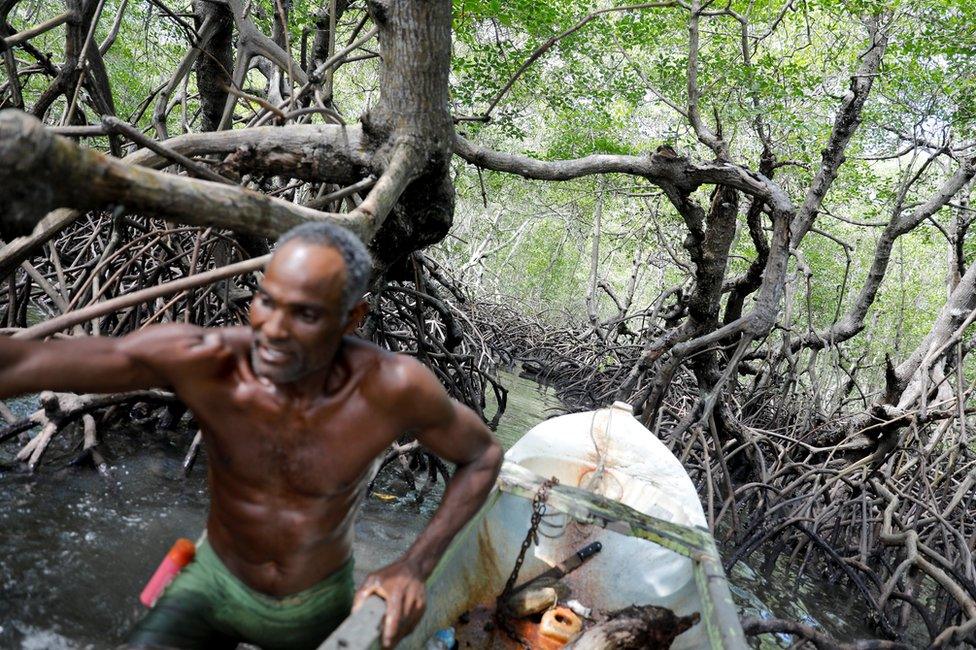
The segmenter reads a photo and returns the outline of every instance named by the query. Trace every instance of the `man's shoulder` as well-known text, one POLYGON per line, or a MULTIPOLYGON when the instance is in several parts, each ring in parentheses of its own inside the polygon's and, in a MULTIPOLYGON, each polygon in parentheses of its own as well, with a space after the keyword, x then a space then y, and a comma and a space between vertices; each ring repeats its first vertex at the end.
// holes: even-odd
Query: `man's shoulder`
POLYGON ((417 389, 422 389, 425 384, 430 382, 437 383, 430 370, 415 358, 406 354, 393 352, 382 348, 368 341, 352 337, 345 337, 344 343, 349 358, 353 365, 363 369, 363 385, 372 393, 387 400, 411 393, 416 394, 417 389))

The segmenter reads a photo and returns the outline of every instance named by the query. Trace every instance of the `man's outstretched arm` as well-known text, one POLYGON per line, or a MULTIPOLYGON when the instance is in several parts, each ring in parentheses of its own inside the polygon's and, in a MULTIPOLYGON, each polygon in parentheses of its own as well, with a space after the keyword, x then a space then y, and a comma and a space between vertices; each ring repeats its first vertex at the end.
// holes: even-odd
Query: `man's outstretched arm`
POLYGON ((356 599, 357 605, 373 592, 381 595, 388 602, 381 641, 384 647, 392 647, 418 623, 426 607, 425 582, 454 537, 482 506, 496 479, 503 459, 502 449, 483 422, 472 410, 450 398, 432 373, 415 360, 401 356, 398 360, 393 383, 401 386, 391 404, 396 406, 408 429, 415 433, 418 441, 440 457, 456 464, 457 468, 447 488, 440 506, 427 526, 400 560, 368 576, 356 599))
POLYGON ((221 347, 221 341, 204 335, 204 329, 193 326, 172 324, 147 328, 124 337, 81 337, 73 339, 42 341, 17 340, 0 337, 0 399, 43 390, 71 392, 106 393, 170 386, 172 382, 170 369, 175 365, 213 357, 214 351, 221 347))

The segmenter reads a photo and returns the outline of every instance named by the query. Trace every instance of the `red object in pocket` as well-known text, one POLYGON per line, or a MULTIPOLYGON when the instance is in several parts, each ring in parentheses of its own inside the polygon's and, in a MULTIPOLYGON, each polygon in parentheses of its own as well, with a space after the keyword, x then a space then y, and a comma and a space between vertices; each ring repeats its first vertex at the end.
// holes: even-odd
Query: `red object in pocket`
POLYGON ((140 602, 147 607, 151 608, 163 591, 183 568, 192 561, 195 555, 195 546, 193 542, 185 538, 181 538, 176 541, 162 561, 140 595, 140 602))

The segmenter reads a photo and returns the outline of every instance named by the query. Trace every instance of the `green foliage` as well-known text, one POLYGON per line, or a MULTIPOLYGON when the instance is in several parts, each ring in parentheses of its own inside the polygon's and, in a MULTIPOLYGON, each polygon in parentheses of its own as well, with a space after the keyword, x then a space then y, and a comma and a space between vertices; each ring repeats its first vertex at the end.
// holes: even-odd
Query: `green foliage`
MULTIPOLYGON (((700 21, 699 82, 702 119, 729 140, 732 160, 756 170, 763 146, 757 128, 761 123, 779 162, 774 176, 797 206, 817 169, 838 108, 868 42, 863 18, 878 14, 890 39, 887 54, 846 159, 814 226, 823 232, 809 234, 800 247, 813 278, 808 296, 802 282, 794 295, 794 321, 804 327, 825 327, 850 306, 868 271, 880 226, 890 220, 900 184, 922 161, 902 152, 905 133, 938 144, 971 140, 976 122, 976 3, 947 0, 808 0, 787 5, 784 0, 737 0, 710 5, 700 21), (742 26, 736 15, 748 21, 748 59, 742 48, 742 26)), ((625 4, 606 0, 455 0, 451 103, 457 116, 480 116, 497 100, 487 123, 460 121, 458 131, 490 147, 550 160, 599 154, 646 155, 665 143, 688 156, 707 159, 714 155, 697 141, 687 118, 688 11, 680 6, 616 10, 625 4), (595 11, 607 10, 566 35, 595 11), (550 43, 530 66, 523 64, 550 43)), ((684 223, 657 190, 635 178, 584 179, 562 183, 527 182, 510 175, 482 173, 460 162, 456 165, 458 208, 455 230, 438 251, 483 290, 513 293, 579 315, 587 292, 595 195, 605 189, 599 277, 625 295, 635 255, 643 262, 635 289, 635 305, 648 305, 660 292, 685 280, 684 223), (480 247, 485 256, 466 267, 480 247)), ((149 130, 152 111, 144 100, 169 78, 190 42, 186 29, 152 3, 128 3, 118 37, 105 58, 119 115, 149 130)), ((945 296, 946 241, 931 223, 906 237, 899 245, 874 308, 878 315, 877 350, 912 345, 924 332, 945 296)), ((341 66, 335 76, 336 105, 349 122, 367 108, 377 92, 376 59, 341 66)), ((297 60, 312 42, 320 1, 296 0, 289 5, 288 45, 297 60)), ((63 9, 61 1, 39 0, 18 3, 9 20, 21 30, 63 9)), ((906 197, 906 206, 922 202, 955 167, 945 159, 931 167, 906 197)), ((730 260, 729 277, 745 272, 756 254, 742 217, 730 260)), ((199 111, 192 74, 185 98, 169 117, 170 132, 178 133, 199 111)), ((250 5, 257 26, 271 35, 277 6, 274 0, 258 0, 250 5)), ((22 80, 28 109, 45 90, 50 79, 34 71, 22 80)), ((63 28, 33 39, 32 45, 57 57, 63 48, 63 28)), ((338 27, 340 44, 349 41, 363 4, 354 3, 338 27)), ((107 0, 95 38, 106 38, 122 0, 107 0)), ((184 23, 192 21, 190 0, 166 2, 184 23)), ((255 68, 246 83, 257 94, 265 93, 268 80, 255 68)), ((599 309, 606 315, 616 309, 607 296, 598 292, 599 309)), ((950 221, 948 209, 934 216, 944 229, 950 221)), ((66 108, 61 100, 50 109, 54 121, 66 108)), ((964 247, 969 262, 976 258, 971 240, 964 247)), ((708 187, 694 195, 707 206, 708 187)), ((86 121, 98 119, 81 103, 86 121)))
MULTIPOLYGON (((938 142, 950 132, 957 143, 972 137, 976 99, 976 4, 944 1, 811 0, 785 10, 783 2, 732 1, 730 9, 749 19, 750 65, 743 58, 741 24, 728 14, 702 17, 699 68, 702 116, 713 129, 720 124, 736 160, 756 169, 762 146, 755 127, 760 116, 778 160, 791 162, 777 169, 775 177, 798 205, 817 168, 837 110, 868 42, 863 18, 878 14, 889 37, 888 53, 839 176, 826 199, 814 232, 805 238, 801 251, 812 275, 808 293, 802 278, 794 295, 794 320, 801 328, 829 326, 851 306, 868 273, 880 229, 891 217, 900 185, 924 159, 894 155, 906 145, 894 133, 915 133, 938 142)), ((525 153, 541 159, 566 159, 601 153, 642 155, 664 142, 691 156, 710 157, 691 132, 687 119, 667 104, 686 105, 688 53, 687 12, 677 7, 605 13, 554 45, 518 78, 493 112, 490 124, 464 127, 465 134, 499 150, 525 153)), ((529 233, 484 264, 502 278, 507 269, 492 267, 492 259, 518 268, 518 282, 506 287, 483 278, 489 289, 532 296, 531 287, 544 287, 542 294, 581 318, 587 289, 594 182, 589 180, 547 185, 494 176, 486 186, 490 204, 515 205, 509 224, 522 222, 541 205, 560 204, 564 221, 533 221, 529 233), (555 247, 569 227, 577 246, 555 247)), ((610 3, 570 2, 540 3, 461 0, 455 3, 456 50, 453 95, 458 114, 479 115, 536 49, 595 10, 615 6, 610 3)), ((664 200, 630 197, 655 192, 631 179, 608 179, 614 197, 605 205, 600 274, 620 293, 625 292, 635 248, 644 246, 648 261, 637 290, 635 304, 644 304, 686 277, 671 255, 687 264, 681 220, 664 200)), ((873 356, 917 345, 945 300, 947 243, 939 229, 927 224, 899 241, 868 321, 875 319, 876 334, 849 342, 853 351, 870 338, 873 356)), ((908 207, 925 200, 954 167, 949 161, 932 166, 906 196, 908 207)), ((756 254, 743 220, 730 256, 729 278, 744 272, 756 254)), ((477 243, 478 206, 473 205, 458 222, 458 233, 470 234, 477 243)), ((482 200, 481 193, 460 190, 461 205, 482 200)), ((614 313, 611 301, 601 293, 598 301, 603 314, 614 313)), ((935 219, 945 226, 950 211, 942 210, 935 219)), ((462 179, 475 171, 462 167, 458 179, 462 179)), ((974 258, 973 244, 966 242, 967 257, 974 258)))

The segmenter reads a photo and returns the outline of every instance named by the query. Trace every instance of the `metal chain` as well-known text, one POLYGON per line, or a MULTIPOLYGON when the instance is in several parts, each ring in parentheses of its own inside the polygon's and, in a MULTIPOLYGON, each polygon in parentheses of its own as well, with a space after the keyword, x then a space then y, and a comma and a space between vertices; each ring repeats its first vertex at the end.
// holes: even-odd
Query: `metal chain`
POLYGON ((551 488, 559 483, 557 477, 551 477, 543 482, 534 496, 532 504, 532 512, 529 529, 523 542, 516 562, 503 590, 496 602, 496 621, 505 633, 524 648, 528 650, 529 646, 513 627, 509 621, 506 600, 513 590, 518 577, 527 552, 531 545, 539 543, 538 529, 546 510, 546 504, 551 488))

